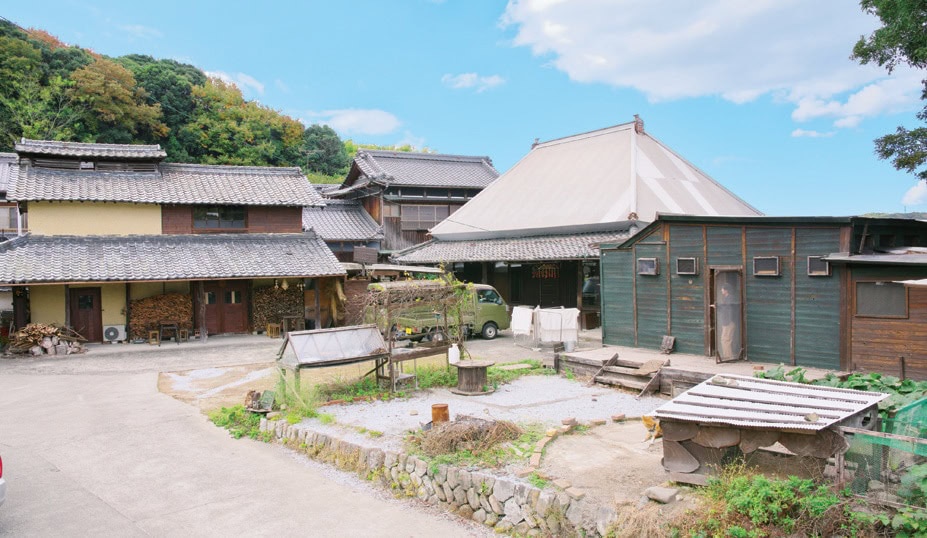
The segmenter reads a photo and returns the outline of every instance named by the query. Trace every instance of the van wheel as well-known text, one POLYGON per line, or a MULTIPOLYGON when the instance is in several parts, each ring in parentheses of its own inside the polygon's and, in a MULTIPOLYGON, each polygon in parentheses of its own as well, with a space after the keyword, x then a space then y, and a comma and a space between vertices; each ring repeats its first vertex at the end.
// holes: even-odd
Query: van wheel
POLYGON ((498 329, 497 325, 493 322, 487 322, 483 327, 481 333, 482 338, 490 340, 494 339, 498 333, 498 329))
POLYGON ((442 330, 435 328, 431 328, 422 339, 422 341, 429 342, 442 342, 446 340, 446 336, 442 330))

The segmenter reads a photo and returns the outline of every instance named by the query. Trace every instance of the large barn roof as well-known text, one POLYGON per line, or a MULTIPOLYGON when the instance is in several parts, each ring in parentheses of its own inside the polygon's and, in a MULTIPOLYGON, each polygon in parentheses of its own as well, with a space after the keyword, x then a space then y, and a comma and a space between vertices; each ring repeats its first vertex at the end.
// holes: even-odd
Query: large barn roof
POLYGON ((762 214, 643 130, 643 122, 632 122, 595 131, 539 143, 513 167, 450 217, 432 229, 432 235, 439 240, 451 240, 522 236, 534 233, 590 232, 616 228, 616 223, 654 220, 658 213, 747 216, 762 214))

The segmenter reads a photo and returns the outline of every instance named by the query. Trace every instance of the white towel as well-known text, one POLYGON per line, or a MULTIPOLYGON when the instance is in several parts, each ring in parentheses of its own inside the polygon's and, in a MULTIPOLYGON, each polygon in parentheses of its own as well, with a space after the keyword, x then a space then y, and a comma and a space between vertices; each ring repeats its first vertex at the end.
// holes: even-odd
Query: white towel
POLYGON ((521 306, 515 306, 512 312, 511 325, 514 335, 530 335, 533 327, 533 309, 521 306))

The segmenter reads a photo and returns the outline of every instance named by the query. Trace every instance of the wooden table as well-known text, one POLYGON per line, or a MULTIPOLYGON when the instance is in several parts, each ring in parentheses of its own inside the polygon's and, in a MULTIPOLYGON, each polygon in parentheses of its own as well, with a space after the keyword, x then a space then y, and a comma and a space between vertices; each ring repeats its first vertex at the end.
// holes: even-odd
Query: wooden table
POLYGON ((464 360, 452 365, 458 368, 458 387, 450 389, 453 393, 467 396, 489 394, 495 390, 488 385, 487 372, 488 367, 494 365, 494 361, 480 360, 464 360))

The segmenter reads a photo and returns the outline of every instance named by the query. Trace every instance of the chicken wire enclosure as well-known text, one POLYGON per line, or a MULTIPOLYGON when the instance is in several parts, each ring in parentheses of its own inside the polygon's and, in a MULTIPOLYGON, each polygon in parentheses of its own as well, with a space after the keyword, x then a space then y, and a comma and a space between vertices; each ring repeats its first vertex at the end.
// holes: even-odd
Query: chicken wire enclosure
POLYGON ((342 328, 289 332, 278 354, 278 361, 280 365, 294 370, 362 362, 388 356, 387 346, 375 324, 342 328))
POLYGON ((927 397, 899 409, 891 417, 882 419, 882 432, 855 432, 849 438, 849 448, 844 457, 844 478, 855 494, 874 497, 879 500, 924 507, 925 501, 916 484, 927 475, 927 397))

